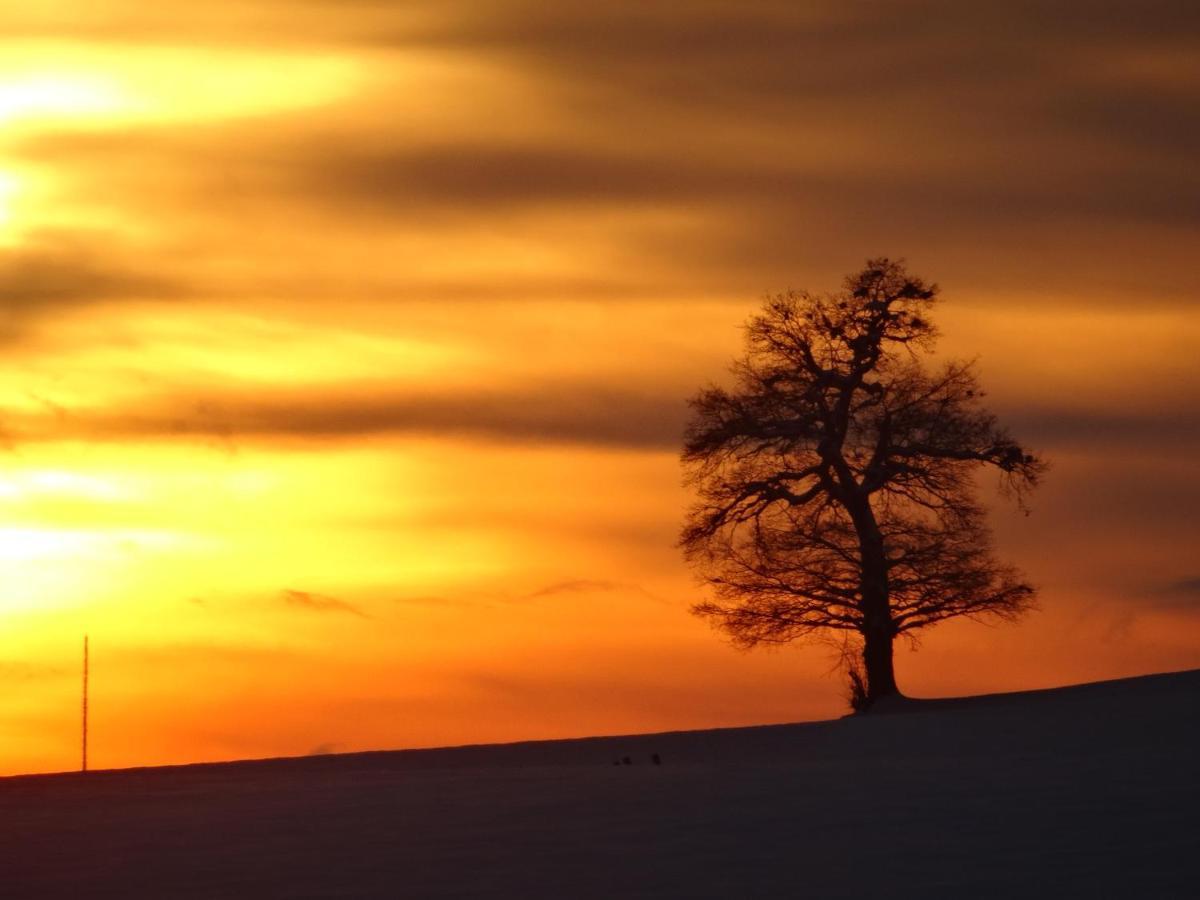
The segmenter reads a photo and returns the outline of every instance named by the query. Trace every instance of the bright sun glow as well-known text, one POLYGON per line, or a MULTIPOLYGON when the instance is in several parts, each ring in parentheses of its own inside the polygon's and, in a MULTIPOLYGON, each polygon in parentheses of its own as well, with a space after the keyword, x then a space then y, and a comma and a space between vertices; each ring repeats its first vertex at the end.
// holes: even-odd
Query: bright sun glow
POLYGON ((14 209, 15 203, 22 190, 22 183, 20 178, 10 172, 0 170, 0 229, 6 229, 14 219, 14 209))
POLYGON ((149 45, 101 50, 70 43, 33 42, 9 48, 0 64, 0 125, 38 126, 48 121, 67 120, 108 127, 139 121, 167 121, 217 119, 321 105, 346 94, 357 84, 359 65, 346 58, 328 55, 280 54, 263 55, 226 51, 216 54, 185 47, 149 45), (47 60, 56 60, 54 68, 47 68, 47 60))
POLYGON ((28 73, 0 82, 0 125, 7 125, 17 121, 64 117, 81 118, 110 115, 128 106, 129 99, 113 81, 97 73, 89 73, 85 76, 51 73, 28 73))
POLYGON ((6 585, 0 596, 0 611, 6 614, 38 611, 43 614, 50 609, 83 605, 89 598, 88 590, 104 560, 105 545, 111 543, 110 536, 94 531, 32 526, 0 527, 0 562, 6 574, 6 585))

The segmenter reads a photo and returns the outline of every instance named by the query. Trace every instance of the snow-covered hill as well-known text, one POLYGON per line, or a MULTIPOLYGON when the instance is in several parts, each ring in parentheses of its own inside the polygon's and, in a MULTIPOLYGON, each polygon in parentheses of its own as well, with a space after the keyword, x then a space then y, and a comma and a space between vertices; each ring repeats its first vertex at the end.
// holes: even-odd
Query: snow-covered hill
POLYGON ((417 751, 386 752, 0 779, 0 897, 166 898, 467 897, 871 897, 1200 897, 1200 670, 1033 692, 906 704, 894 714, 793 725, 417 751))

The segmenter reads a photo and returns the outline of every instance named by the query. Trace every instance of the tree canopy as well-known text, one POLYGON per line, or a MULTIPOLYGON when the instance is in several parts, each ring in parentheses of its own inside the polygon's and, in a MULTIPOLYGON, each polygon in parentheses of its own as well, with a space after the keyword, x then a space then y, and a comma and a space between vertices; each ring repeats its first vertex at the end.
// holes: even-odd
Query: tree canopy
POLYGON ((976 489, 975 472, 984 467, 999 472, 1002 490, 1022 505, 1046 464, 1018 443, 986 408, 973 363, 955 360, 934 365, 929 361, 938 335, 930 316, 939 289, 908 273, 902 263, 880 258, 846 279, 843 290, 825 296, 793 291, 770 297, 746 326, 746 353, 734 363, 732 387, 709 386, 694 397, 682 455, 686 478, 699 496, 687 517, 680 541, 686 556, 713 590, 713 599, 695 606, 742 647, 786 642, 814 635, 849 635, 861 648, 862 667, 852 666, 860 707, 897 692, 892 661, 893 639, 955 616, 1014 618, 1030 607, 1035 591, 1014 568, 997 562, 976 489))

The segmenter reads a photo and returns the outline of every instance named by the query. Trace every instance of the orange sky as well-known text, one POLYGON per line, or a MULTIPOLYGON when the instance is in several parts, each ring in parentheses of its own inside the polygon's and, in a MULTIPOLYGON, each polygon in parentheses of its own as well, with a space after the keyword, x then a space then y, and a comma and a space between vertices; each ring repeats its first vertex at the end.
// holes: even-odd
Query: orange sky
POLYGON ((997 542, 1042 588, 1042 609, 1017 627, 949 623, 897 658, 901 688, 920 695, 1013 689, 1200 665, 1199 274, 1199 17, 1187 2, 1033 4, 740 2, 564 4, 542 0, 454 0, 436 4, 265 0, 45 2, 7 11, 0 54, 0 423, 7 461, 0 475, 0 773, 69 769, 77 764, 79 645, 86 630, 93 644, 93 766, 106 766, 798 720, 842 713, 842 684, 822 646, 741 655, 686 612, 700 593, 673 545, 686 499, 676 457, 687 397, 738 352, 739 326, 767 290, 831 288, 870 255, 900 256, 944 288, 942 352, 978 357, 993 406, 1054 465, 1029 519, 997 505, 997 542))

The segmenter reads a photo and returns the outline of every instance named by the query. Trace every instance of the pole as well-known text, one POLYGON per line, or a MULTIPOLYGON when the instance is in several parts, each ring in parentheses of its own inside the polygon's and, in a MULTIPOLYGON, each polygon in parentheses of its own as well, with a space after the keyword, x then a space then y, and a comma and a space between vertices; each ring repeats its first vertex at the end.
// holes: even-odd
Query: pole
POLYGON ((86 772, 88 768, 88 684, 89 666, 88 637, 85 633, 83 647, 82 703, 82 748, 81 771, 86 772))

